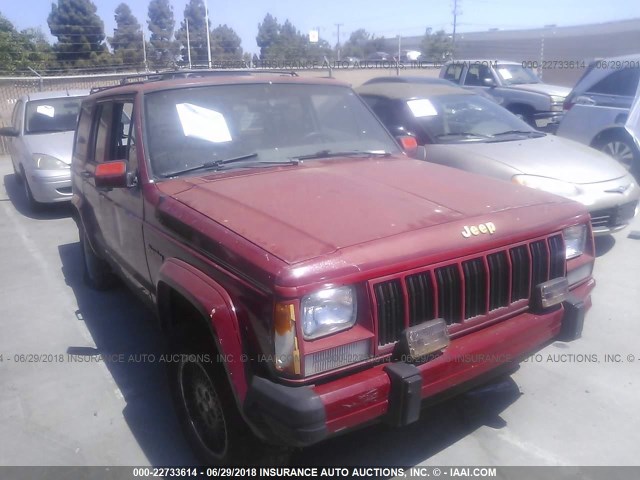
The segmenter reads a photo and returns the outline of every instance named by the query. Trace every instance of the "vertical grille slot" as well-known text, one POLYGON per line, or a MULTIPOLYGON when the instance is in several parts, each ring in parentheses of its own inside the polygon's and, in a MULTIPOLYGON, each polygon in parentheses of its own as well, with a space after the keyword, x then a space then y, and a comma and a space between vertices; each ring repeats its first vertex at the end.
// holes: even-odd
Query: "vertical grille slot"
POLYGON ((548 275, 549 253, 547 249, 546 242, 542 240, 530 243, 532 270, 531 292, 539 284, 548 280, 548 275))
POLYGON ((430 272, 424 272, 415 275, 407 276, 406 281, 407 290, 409 297, 409 321, 411 326, 416 325, 425 321, 435 319, 435 293, 430 272))
POLYGON ((508 306, 509 302, 509 271, 508 260, 505 251, 488 255, 487 259, 489 270, 490 283, 489 286, 489 311, 503 307, 508 306))
POLYGON ((527 248, 525 245, 510 249, 512 281, 512 287, 511 302, 527 298, 529 294, 529 288, 530 268, 527 248))
POLYGON ((565 276, 565 268, 566 258, 565 248, 562 235, 556 235, 548 239, 550 258, 550 274, 549 278, 552 279, 565 276))
POLYGON ((482 259, 480 258, 462 262, 465 286, 465 320, 486 313, 486 306, 487 286, 485 265, 482 259))
POLYGON ((379 283, 374 286, 374 291, 377 303, 378 327, 378 345, 385 345, 396 341, 404 327, 404 302, 400 280, 393 280, 385 282, 379 283))
POLYGON ((462 303, 461 300, 461 280, 457 265, 452 265, 444 267, 438 268, 435 271, 438 292, 439 316, 445 319, 447 324, 458 323, 462 321, 461 312, 462 303))

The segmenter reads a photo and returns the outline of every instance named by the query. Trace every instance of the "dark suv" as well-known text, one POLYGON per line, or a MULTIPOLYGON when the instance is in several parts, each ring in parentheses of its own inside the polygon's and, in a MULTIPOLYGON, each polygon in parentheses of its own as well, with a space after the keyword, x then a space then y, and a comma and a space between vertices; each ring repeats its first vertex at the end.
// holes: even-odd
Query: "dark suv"
POLYGON ((98 289, 111 287, 117 274, 154 309, 171 345, 167 363, 176 409, 191 444, 206 463, 238 463, 284 447, 309 445, 375 420, 401 426, 418 420, 422 400, 467 387, 513 369, 520 358, 557 338, 578 338, 595 283, 591 275, 595 255, 588 213, 581 205, 549 194, 409 158, 350 87, 333 81, 253 75, 138 82, 96 92, 83 102, 76 135, 72 166, 73 201, 83 250, 86 282, 98 289))

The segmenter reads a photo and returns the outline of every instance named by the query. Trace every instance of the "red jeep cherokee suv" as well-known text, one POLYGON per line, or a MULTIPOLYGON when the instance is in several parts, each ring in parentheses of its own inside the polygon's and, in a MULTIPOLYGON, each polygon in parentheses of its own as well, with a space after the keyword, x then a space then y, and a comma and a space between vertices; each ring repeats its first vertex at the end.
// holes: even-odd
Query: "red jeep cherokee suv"
POLYGON ((334 81, 259 75, 219 75, 211 77, 136 82, 96 92, 83 101, 75 142, 72 167, 73 201, 83 249, 86 281, 95 288, 108 288, 118 276, 155 309, 172 347, 168 367, 176 409, 191 443, 206 463, 237 463, 272 446, 306 446, 375 420, 401 426, 418 420, 421 404, 512 369, 521 358, 555 339, 579 338, 590 299, 594 250, 588 214, 581 205, 556 196, 409 158, 350 87, 334 81))

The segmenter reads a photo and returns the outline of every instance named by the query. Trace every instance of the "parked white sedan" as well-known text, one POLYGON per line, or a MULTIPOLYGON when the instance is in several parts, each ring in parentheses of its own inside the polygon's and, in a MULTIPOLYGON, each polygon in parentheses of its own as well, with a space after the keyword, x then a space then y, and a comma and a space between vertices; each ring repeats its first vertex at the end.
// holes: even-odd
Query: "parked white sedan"
POLYGON ((90 93, 87 91, 66 91, 30 93, 18 99, 13 111, 11 126, 0 129, 0 134, 9 138, 9 150, 17 180, 23 184, 26 197, 31 209, 36 209, 45 203, 69 201, 71 197, 70 167, 73 141, 82 98, 90 93))

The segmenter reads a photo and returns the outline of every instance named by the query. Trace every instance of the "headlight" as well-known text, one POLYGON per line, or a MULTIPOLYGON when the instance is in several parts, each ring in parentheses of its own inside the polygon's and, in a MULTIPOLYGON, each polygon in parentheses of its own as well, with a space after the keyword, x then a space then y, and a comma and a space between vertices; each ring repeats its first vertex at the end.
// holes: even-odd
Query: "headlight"
POLYGON ((356 316, 356 295, 354 287, 339 287, 319 291, 313 294, 303 297, 301 305, 302 326, 304 338, 308 340, 313 339, 350 328, 355 324, 356 316))
POLYGON ((551 98, 551 102, 557 104, 557 103, 562 104, 564 103, 565 97, 561 96, 559 96, 551 95, 550 98, 551 98))
POLYGON ((579 256, 583 254, 586 243, 587 233, 587 227, 584 225, 577 225, 564 229, 563 231, 566 253, 566 259, 568 260, 579 256))
POLYGON ((565 97, 552 95, 551 97, 550 95, 551 103, 551 111, 556 112, 562 112, 564 109, 564 103, 565 97))
POLYGON ((52 156, 45 154, 33 154, 32 157, 34 162, 37 169, 44 170, 53 170, 68 169, 71 167, 64 162, 52 156))
POLYGON ((529 175, 515 175, 512 179, 513 182, 527 187, 541 190, 558 195, 566 197, 571 197, 576 196, 581 192, 574 184, 551 178, 529 175))

